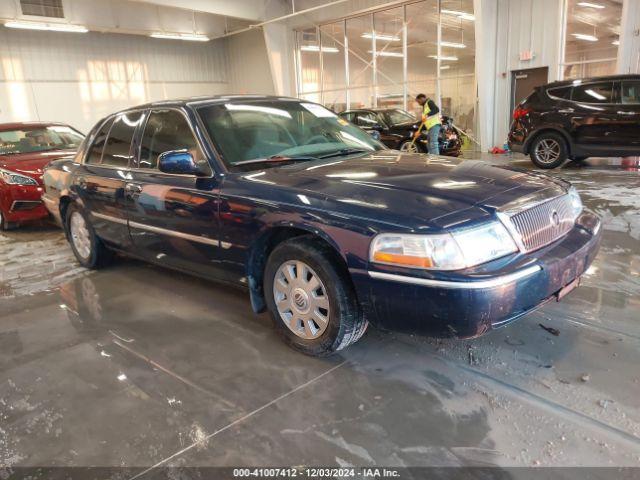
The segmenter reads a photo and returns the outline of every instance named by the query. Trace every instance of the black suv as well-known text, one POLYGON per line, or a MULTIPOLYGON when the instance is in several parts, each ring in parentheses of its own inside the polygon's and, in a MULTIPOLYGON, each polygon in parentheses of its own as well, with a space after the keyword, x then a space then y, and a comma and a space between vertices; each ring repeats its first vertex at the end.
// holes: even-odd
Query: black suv
POLYGON ((539 87, 515 109, 509 136, 509 146, 511 150, 529 154, 535 166, 546 169, 558 167, 568 159, 579 162, 590 156, 631 156, 640 155, 640 75, 613 76, 555 82, 539 87))

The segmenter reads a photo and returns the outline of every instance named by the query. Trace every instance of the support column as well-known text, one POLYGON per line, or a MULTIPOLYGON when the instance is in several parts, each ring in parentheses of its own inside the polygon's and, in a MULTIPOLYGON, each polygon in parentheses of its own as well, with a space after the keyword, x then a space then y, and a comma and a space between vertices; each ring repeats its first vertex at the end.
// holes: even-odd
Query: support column
POLYGON ((285 22, 263 25, 264 36, 274 88, 276 95, 289 96, 295 97, 296 95, 294 61, 294 46, 293 37, 294 33, 290 27, 285 22))
POLYGON ((618 50, 617 71, 624 74, 629 73, 640 73, 640 0, 624 0, 623 7, 620 42, 618 50))

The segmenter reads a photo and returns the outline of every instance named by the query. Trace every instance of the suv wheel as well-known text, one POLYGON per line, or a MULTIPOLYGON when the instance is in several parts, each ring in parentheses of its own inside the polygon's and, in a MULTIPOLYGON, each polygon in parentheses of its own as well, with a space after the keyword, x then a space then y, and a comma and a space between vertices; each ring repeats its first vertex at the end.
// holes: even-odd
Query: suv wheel
POLYGON ((340 268, 335 254, 331 248, 309 236, 303 236, 286 241, 277 246, 269 257, 265 271, 264 282, 264 290, 268 306, 276 328, 287 344, 295 349, 312 356, 325 356, 344 348, 359 339, 364 333, 368 324, 356 299, 355 292, 347 273, 344 268, 340 268))
POLYGON ((568 155, 566 143, 563 137, 558 134, 552 133, 544 133, 535 139, 531 147, 530 153, 530 157, 533 163, 540 168, 547 169, 555 168, 563 164, 567 159, 568 155))
POLYGON ((97 236, 84 211, 76 205, 72 205, 67 209, 65 221, 66 233, 75 256, 79 263, 86 268, 95 269, 104 265, 112 258, 112 253, 108 250, 97 236))

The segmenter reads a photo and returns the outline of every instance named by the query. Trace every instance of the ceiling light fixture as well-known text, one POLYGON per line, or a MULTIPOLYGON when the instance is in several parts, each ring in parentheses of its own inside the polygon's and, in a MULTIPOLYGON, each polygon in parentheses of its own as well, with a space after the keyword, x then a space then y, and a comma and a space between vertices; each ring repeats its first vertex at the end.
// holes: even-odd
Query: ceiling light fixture
POLYGON ((612 45, 617 46, 621 45, 620 44, 620 41, 618 40, 614 40, 612 43, 612 45))
POLYGON ((157 32, 150 35, 152 38, 167 39, 175 40, 194 41, 206 42, 210 40, 206 35, 185 33, 171 33, 157 32))
POLYGON ((474 21, 476 17, 472 14, 466 12, 453 10, 442 9, 440 13, 450 15, 456 16, 461 19, 464 20, 474 21))
POLYGON ((580 2, 576 5, 587 8, 601 9, 604 9, 605 7, 604 5, 587 2, 580 2))
MULTIPOLYGON (((306 45, 306 46, 299 47, 301 51, 312 52, 319 52, 321 48, 317 45, 306 45)), ((322 52, 325 53, 338 53, 339 49, 335 47, 327 47, 323 46, 322 48, 322 52)))
MULTIPOLYGON (((376 52, 377 57, 378 56, 385 57, 403 57, 403 54, 398 52, 378 51, 380 52, 376 52)), ((367 53, 373 53, 370 49, 367 53)))
POLYGON ((89 31, 85 26, 60 23, 45 23, 35 22, 13 21, 9 21, 4 24, 7 28, 32 30, 51 31, 75 33, 85 33, 89 31))
POLYGON ((440 44, 441 46, 446 47, 462 49, 466 48, 466 45, 463 43, 451 42, 445 41, 441 41, 440 44))
POLYGON ((458 61, 458 57, 452 56, 439 56, 439 57, 436 55, 429 55, 429 58, 432 58, 438 60, 438 59, 442 61, 458 61))
MULTIPOLYGON (((376 40, 389 41, 399 41, 402 39, 398 36, 386 34, 375 33, 374 31, 376 40)), ((366 32, 361 35, 361 38, 373 39, 373 34, 369 32, 366 32)))
POLYGON ((577 33, 573 33, 572 36, 576 37, 576 38, 581 40, 593 42, 597 42, 598 40, 597 36, 592 35, 577 33))

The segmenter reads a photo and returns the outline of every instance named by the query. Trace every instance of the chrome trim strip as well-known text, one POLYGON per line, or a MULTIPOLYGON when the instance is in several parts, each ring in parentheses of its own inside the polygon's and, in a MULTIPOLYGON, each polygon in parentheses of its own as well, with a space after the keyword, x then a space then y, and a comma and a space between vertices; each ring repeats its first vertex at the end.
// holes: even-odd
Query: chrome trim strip
POLYGON ((159 227, 143 224, 136 222, 129 222, 129 226, 132 228, 136 228, 156 233, 163 235, 171 236, 187 240, 219 247, 220 245, 219 241, 214 239, 209 238, 166 229, 159 227))
POLYGON ((513 273, 485 280, 475 281, 447 281, 419 278, 401 275, 370 271, 368 273, 371 278, 423 286, 444 288, 457 289, 485 289, 503 286, 532 275, 543 269, 538 265, 533 265, 513 273))
POLYGON ((91 215, 96 218, 109 221, 123 225, 127 225, 127 220, 125 219, 120 218, 94 212, 91 212, 91 215))

